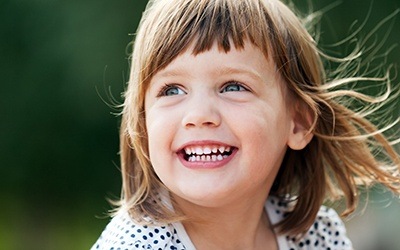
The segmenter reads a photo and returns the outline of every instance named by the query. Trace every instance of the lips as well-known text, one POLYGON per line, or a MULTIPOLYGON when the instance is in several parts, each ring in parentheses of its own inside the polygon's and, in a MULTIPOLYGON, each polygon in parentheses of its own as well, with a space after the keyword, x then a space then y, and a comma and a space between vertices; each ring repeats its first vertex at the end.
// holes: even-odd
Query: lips
POLYGON ((233 155, 233 153, 238 150, 236 147, 222 144, 214 143, 208 144, 190 144, 183 147, 178 153, 181 157, 186 163, 190 163, 197 164, 195 163, 204 164, 210 163, 211 164, 215 163, 216 164, 221 163, 227 161, 229 157, 233 155))

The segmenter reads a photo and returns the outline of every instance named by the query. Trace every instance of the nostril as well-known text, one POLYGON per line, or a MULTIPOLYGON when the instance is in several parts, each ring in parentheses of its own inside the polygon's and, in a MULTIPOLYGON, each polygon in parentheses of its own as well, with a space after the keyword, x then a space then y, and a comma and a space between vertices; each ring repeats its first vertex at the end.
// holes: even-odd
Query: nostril
POLYGON ((188 122, 183 125, 186 127, 215 127, 219 125, 219 122, 207 121, 205 122, 198 123, 194 122, 188 122))
POLYGON ((202 123, 207 126, 211 126, 216 125, 212 122, 210 121, 202 123))
POLYGON ((221 116, 218 108, 210 104, 201 105, 197 104, 187 108, 187 110, 184 115, 182 119, 182 126, 187 127, 185 128, 202 127, 214 127, 218 126, 221 122, 221 116))

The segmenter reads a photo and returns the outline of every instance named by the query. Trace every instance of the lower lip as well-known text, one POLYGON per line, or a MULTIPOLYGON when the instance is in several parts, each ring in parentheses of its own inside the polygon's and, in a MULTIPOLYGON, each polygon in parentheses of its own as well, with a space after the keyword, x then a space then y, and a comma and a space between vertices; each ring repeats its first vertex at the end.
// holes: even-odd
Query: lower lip
POLYGON ((224 167, 226 164, 232 160, 237 151, 238 150, 234 150, 231 155, 230 155, 226 158, 223 159, 219 161, 200 161, 190 162, 185 160, 182 154, 178 154, 178 157, 181 162, 186 168, 193 169, 215 169, 224 167))

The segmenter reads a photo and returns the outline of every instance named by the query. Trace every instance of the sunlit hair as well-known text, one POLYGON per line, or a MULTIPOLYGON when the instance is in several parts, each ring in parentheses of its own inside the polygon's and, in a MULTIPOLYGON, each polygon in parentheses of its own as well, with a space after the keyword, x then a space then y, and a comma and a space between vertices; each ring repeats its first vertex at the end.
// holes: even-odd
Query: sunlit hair
POLYGON ((399 157, 385 133, 397 128, 398 120, 384 124, 383 128, 376 127, 370 120, 377 114, 382 114, 381 107, 398 96, 392 89, 389 73, 381 71, 381 66, 375 69, 367 66, 368 70, 361 74, 359 68, 363 63, 361 56, 364 47, 361 41, 346 58, 337 59, 326 56, 317 48, 316 43, 304 27, 313 19, 304 19, 307 23, 303 22, 284 4, 276 0, 156 0, 149 2, 138 29, 131 61, 130 78, 123 105, 121 130, 120 134, 121 162, 123 185, 120 206, 129 210, 134 219, 148 218, 158 222, 165 223, 183 219, 182 215, 169 209, 158 198, 158 192, 163 185, 153 170, 149 157, 144 104, 145 93, 154 74, 165 67, 188 48, 191 43, 195 44, 192 53, 197 54, 207 51, 216 43, 221 51, 229 52, 232 48, 243 49, 245 43, 250 42, 260 49, 267 58, 272 58, 295 103, 299 103, 295 108, 303 114, 307 114, 302 122, 315 136, 305 149, 297 151, 288 149, 279 173, 270 193, 281 198, 290 197, 295 200, 293 210, 278 226, 279 232, 295 235, 301 234, 311 226, 322 203, 328 200, 336 200, 344 197, 345 207, 342 212, 346 215, 354 211, 358 202, 358 187, 381 183, 395 193, 400 194, 399 171, 399 157), (353 89, 359 84, 366 86, 378 86, 382 90, 375 97, 353 89), (338 70, 326 73, 324 69, 328 61, 338 64, 338 70))

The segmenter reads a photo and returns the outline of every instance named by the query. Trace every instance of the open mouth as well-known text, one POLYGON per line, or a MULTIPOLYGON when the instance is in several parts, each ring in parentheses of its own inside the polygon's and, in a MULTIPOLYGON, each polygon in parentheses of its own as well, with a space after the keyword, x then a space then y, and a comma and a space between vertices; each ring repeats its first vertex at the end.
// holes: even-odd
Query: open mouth
POLYGON ((184 160, 188 161, 189 162, 214 162, 221 161, 229 157, 237 148, 229 146, 211 145, 207 146, 188 146, 182 149, 180 153, 183 155, 184 160))

